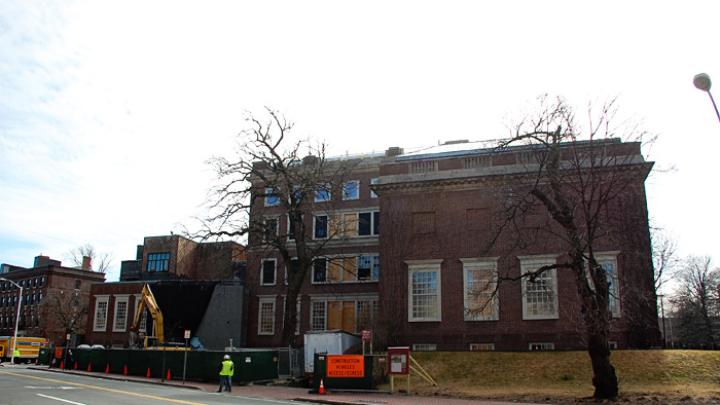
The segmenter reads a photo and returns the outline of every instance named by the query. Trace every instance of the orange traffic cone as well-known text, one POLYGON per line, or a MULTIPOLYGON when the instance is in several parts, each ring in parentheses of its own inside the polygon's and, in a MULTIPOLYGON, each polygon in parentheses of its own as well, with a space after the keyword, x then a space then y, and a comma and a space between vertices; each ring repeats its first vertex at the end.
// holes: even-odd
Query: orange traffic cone
POLYGON ((151 378, 151 371, 149 367, 148 366, 146 374, 146 378, 151 378))
POLYGON ((326 393, 326 391, 324 385, 323 379, 321 379, 320 382, 318 393, 318 394, 323 395, 327 394, 326 393))
POLYGON ((64 361, 61 361, 60 368, 60 369, 64 369, 64 361))
POLYGON ((128 374, 128 370, 127 365, 124 365, 123 370, 123 375, 127 376, 128 374))
POLYGON ((106 374, 109 374, 110 372, 110 365, 111 364, 107 363, 105 371, 106 374))
POLYGON ((88 363, 87 372, 92 372, 92 363, 90 362, 88 363))
POLYGON ((166 375, 166 380, 169 381, 171 380, 171 369, 168 369, 166 375))

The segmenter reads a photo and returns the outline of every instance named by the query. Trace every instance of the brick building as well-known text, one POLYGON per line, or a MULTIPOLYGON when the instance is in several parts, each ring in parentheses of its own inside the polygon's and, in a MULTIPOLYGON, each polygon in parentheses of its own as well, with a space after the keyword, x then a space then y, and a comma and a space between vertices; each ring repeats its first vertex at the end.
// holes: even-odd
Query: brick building
MULTIPOLYGON (((61 345, 65 343, 66 334, 83 334, 91 285, 104 282, 106 275, 91 270, 90 258, 83 259, 83 266, 76 268, 62 266, 61 262, 45 256, 36 256, 32 268, 27 268, 5 264, 0 268, 0 277, 16 282, 23 287, 23 291, 20 320, 17 333, 22 336, 47 337, 51 343, 61 345)), ((19 290, 9 282, 0 280, 0 335, 12 336, 14 332, 19 290)))
MULTIPOLYGON (((562 259, 567 249, 560 238, 495 231, 508 193, 531 180, 533 148, 518 147, 501 150, 461 141, 406 154, 400 148, 390 148, 384 155, 362 156, 336 196, 318 192, 305 220, 316 243, 326 243, 303 285, 298 303, 299 335, 305 331, 343 329, 352 333, 371 327, 380 343, 410 345, 419 350, 536 350, 585 348, 579 317, 579 303, 571 275, 558 270, 549 271, 530 284, 527 279, 501 282, 496 295, 470 293, 474 285, 497 283, 498 276, 509 279, 562 259), (336 223, 343 223, 341 237, 325 242, 336 223), (325 206, 333 201, 332 210, 325 206)), ((644 180, 653 165, 642 158, 639 144, 610 140, 604 146, 627 157, 627 164, 617 168, 638 173, 609 208, 602 232, 608 235, 595 246, 597 257, 608 273, 613 291, 611 344, 620 348, 643 346, 657 342, 657 326, 644 180)), ((277 346, 281 342, 287 264, 263 242, 263 235, 250 234, 247 281, 250 292, 247 342, 252 346, 277 346)), ((275 198, 256 199, 251 211, 251 218, 274 224, 277 233, 287 236, 292 247, 287 216, 275 198)), ((542 210, 526 213, 520 220, 539 229, 553 230, 556 226, 542 210)))
MULTIPOLYGON (((244 341, 243 311, 244 293, 243 281, 246 262, 244 246, 233 242, 220 242, 198 243, 178 235, 145 237, 143 245, 138 245, 135 259, 121 262, 120 281, 93 286, 89 303, 90 315, 87 321, 85 342, 110 347, 127 347, 129 342, 129 330, 140 302, 142 289, 145 284, 150 284, 165 319, 164 330, 167 341, 182 341, 183 331, 189 328, 194 336, 203 335, 205 345, 224 346, 231 337, 237 345, 244 341), (203 319, 208 311, 212 314, 207 320, 209 326, 223 324, 223 329, 201 332, 203 319), (223 323, 216 320, 218 316, 223 317, 223 323)), ((153 336, 152 322, 148 322, 148 314, 144 314, 139 328, 145 335, 153 336)))

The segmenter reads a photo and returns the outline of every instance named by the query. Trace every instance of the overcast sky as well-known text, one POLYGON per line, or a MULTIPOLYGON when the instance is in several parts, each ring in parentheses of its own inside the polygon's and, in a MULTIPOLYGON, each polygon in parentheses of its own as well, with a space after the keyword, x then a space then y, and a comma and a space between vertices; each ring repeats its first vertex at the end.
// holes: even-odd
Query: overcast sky
POLYGON ((646 182, 651 220, 676 238, 682 254, 710 255, 720 264, 718 166, 720 125, 707 95, 692 87, 692 76, 703 71, 720 80, 720 2, 536 1, 468 2, 208 1, 4 1, 0 1, 0 262, 31 267, 33 257, 41 253, 62 260, 69 249, 88 242, 116 259, 109 280, 118 279, 120 260, 132 259, 144 236, 167 234, 199 213, 213 175, 204 161, 231 149, 233 136, 242 129, 244 112, 272 106, 297 123, 297 135, 328 141, 332 154, 381 151, 390 146, 419 147, 454 139, 496 139, 507 135, 507 127, 541 93, 560 95, 577 105, 618 96, 623 113, 660 138, 644 154, 660 168, 646 182))

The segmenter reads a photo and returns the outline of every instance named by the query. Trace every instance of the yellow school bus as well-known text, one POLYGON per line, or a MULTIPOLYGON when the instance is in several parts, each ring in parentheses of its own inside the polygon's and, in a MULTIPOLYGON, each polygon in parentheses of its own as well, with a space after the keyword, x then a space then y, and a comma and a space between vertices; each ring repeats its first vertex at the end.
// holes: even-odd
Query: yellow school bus
MULTIPOLYGON (((38 357, 40 349, 48 346, 48 341, 46 338, 36 337, 17 337, 17 349, 20 351, 19 359, 35 359, 38 357)), ((0 336, 0 358, 5 358, 10 359, 12 356, 14 338, 9 336, 0 336)))

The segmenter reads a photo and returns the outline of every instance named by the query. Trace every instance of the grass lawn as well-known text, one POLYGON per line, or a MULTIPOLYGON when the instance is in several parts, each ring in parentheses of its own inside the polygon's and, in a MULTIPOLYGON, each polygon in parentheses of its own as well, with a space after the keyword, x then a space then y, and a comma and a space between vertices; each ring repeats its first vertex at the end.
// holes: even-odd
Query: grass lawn
MULTIPOLYGON (((505 398, 539 400, 577 399, 591 396, 593 392, 590 361, 587 352, 429 352, 423 353, 417 352, 412 355, 438 382, 439 387, 433 387, 420 378, 413 375, 412 392, 430 395, 443 395, 490 398, 505 398)), ((621 399, 636 401, 644 400, 677 401, 720 402, 720 352, 685 350, 624 350, 612 352, 611 360, 616 369, 620 385, 621 399)), ((404 381, 396 380, 398 387, 405 387, 404 381)))

